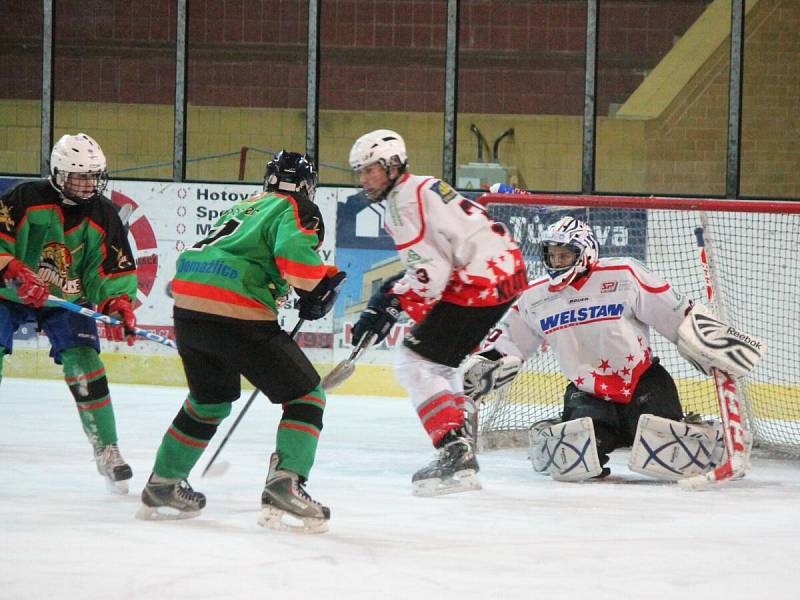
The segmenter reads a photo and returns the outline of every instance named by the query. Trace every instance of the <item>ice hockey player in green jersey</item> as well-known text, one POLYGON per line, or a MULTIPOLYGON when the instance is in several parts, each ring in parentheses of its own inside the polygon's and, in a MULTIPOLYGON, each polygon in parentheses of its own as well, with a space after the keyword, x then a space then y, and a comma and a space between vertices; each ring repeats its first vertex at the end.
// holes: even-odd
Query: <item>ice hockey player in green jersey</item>
POLYGON ((50 162, 50 176, 46 179, 21 183, 0 197, 0 379, 2 375, 3 355, 12 353, 13 333, 26 322, 34 322, 49 338, 52 358, 63 367, 64 376, 75 401, 83 428, 93 446, 97 468, 112 492, 127 493, 132 470, 119 453, 115 419, 104 365, 99 356, 100 349, 96 322, 62 308, 45 307, 50 294, 84 305, 95 304, 100 312, 118 317, 125 326, 106 327, 106 338, 133 343, 135 323, 134 309, 137 287, 136 267, 123 224, 112 202, 102 195, 107 183, 106 157, 97 142, 87 135, 80 133, 76 135, 65 135, 53 146, 50 162))
POLYGON ((299 318, 310 320, 321 318, 332 309, 345 273, 323 263, 317 252, 325 233, 320 209, 313 203, 317 179, 313 163, 307 156, 282 150, 267 165, 263 192, 233 207, 215 225, 208 237, 180 253, 173 282, 175 335, 189 386, 189 394, 162 440, 151 475, 142 494, 142 505, 136 516, 146 519, 195 518, 205 505, 205 496, 191 488, 186 478, 240 394, 240 375, 246 378, 275 404, 282 405, 283 413, 277 432, 276 450, 270 458, 266 483, 262 495, 260 525, 283 530, 300 521, 302 531, 319 532, 327 530, 330 510, 311 498, 304 488, 314 461, 326 399, 318 373, 296 343, 278 324, 278 312, 293 288, 298 295, 299 318))

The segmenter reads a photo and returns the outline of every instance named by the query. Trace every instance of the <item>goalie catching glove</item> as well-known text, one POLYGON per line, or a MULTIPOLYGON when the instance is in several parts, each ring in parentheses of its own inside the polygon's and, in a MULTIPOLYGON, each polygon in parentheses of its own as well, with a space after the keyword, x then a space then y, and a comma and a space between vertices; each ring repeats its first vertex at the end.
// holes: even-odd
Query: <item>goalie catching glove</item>
POLYGON ((340 289, 347 277, 346 272, 338 270, 336 266, 329 266, 325 277, 310 291, 296 289, 299 298, 294 307, 298 309, 300 318, 306 320, 316 320, 325 316, 334 306, 340 289))
POLYGON ((496 350, 489 350, 484 352, 470 356, 464 364, 462 371, 464 393, 475 403, 479 402, 492 392, 499 390, 511 384, 522 366, 522 361, 516 356, 505 356, 496 350))
POLYGON ((734 378, 742 377, 753 369, 766 352, 766 344, 753 336, 739 331, 732 326, 721 321, 704 305, 697 303, 679 327, 677 344, 680 354, 695 367, 706 375, 711 375, 711 369, 716 368, 727 373, 734 378))

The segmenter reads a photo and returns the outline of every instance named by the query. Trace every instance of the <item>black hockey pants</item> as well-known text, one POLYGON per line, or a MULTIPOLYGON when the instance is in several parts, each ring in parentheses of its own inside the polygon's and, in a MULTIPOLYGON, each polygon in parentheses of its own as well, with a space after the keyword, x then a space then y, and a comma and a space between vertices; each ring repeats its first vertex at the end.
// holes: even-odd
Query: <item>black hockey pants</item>
POLYGON ((567 386, 564 397, 563 422, 589 416, 593 421, 599 459, 603 466, 608 460, 608 454, 615 449, 632 445, 639 419, 642 414, 650 414, 678 421, 682 419, 683 415, 677 389, 673 379, 663 366, 659 364, 658 358, 654 358, 652 365, 644 372, 637 385, 630 403, 624 404, 608 402, 581 390, 571 383, 567 386))

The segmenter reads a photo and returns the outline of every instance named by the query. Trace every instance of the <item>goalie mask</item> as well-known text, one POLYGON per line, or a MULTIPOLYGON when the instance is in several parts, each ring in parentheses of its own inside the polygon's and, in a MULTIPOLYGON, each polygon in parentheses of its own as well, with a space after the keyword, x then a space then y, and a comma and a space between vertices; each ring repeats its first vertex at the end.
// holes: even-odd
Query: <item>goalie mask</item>
POLYGON ((59 193, 65 202, 71 204, 79 204, 91 201, 102 194, 106 187, 108 181, 107 166, 105 155, 97 142, 89 136, 83 133, 75 135, 64 135, 53 147, 50 159, 50 183, 59 193))
POLYGON ((550 291, 558 291, 562 290, 581 275, 589 270, 599 257, 599 245, 591 228, 584 222, 569 216, 565 216, 555 223, 551 225, 542 233, 540 243, 541 257, 550 280, 550 291))
POLYGON ((403 173, 407 170, 408 164, 407 152, 403 138, 394 131, 382 129, 365 134, 356 140, 350 152, 349 161, 351 168, 359 177, 361 185, 371 201, 376 202, 383 200, 403 173), (379 165, 385 175, 387 182, 379 181, 368 173, 368 168, 374 165, 379 165))
POLYGON ((318 179, 316 170, 312 161, 308 155, 302 155, 298 153, 282 150, 267 163, 263 189, 269 192, 303 193, 313 202, 318 179))

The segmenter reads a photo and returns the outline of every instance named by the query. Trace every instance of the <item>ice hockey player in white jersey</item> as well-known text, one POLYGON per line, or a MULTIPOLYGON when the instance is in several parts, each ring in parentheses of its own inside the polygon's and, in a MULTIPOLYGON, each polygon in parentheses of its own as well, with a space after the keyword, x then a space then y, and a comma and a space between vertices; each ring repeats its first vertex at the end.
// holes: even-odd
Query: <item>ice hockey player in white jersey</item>
POLYGON ((465 397, 458 367, 467 355, 475 349, 527 285, 522 254, 504 225, 492 221, 484 208, 460 195, 441 179, 410 174, 405 143, 400 135, 391 130, 377 130, 361 136, 353 146, 348 160, 366 194, 372 202, 385 201, 385 229, 392 236, 406 270, 385 283, 371 299, 352 330, 354 344, 382 341, 403 311, 416 323, 395 354, 395 376, 408 392, 419 417, 438 454, 436 460, 412 476, 414 494, 427 496, 481 488, 476 475, 479 469, 465 421, 465 397))
POLYGON ((483 352, 470 358, 465 367, 465 390, 474 400, 512 380, 523 360, 533 356, 545 341, 557 358, 562 372, 570 381, 565 391, 561 419, 536 423, 531 430, 531 457, 535 468, 559 480, 576 481, 608 475, 608 454, 616 448, 633 445, 630 468, 663 479, 677 479, 702 472, 719 463, 724 446, 718 426, 682 422, 683 414, 675 382, 651 349, 650 328, 677 345, 683 355, 706 373, 713 365, 742 376, 758 361, 749 350, 741 368, 703 339, 704 333, 692 324, 699 315, 713 319, 703 305, 696 304, 634 258, 599 258, 599 245, 589 225, 566 215, 541 233, 541 257, 548 275, 533 281, 491 336, 483 352), (677 454, 657 451, 662 445, 671 451, 676 447, 688 450, 677 454))

